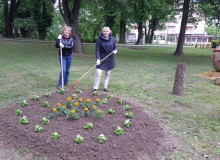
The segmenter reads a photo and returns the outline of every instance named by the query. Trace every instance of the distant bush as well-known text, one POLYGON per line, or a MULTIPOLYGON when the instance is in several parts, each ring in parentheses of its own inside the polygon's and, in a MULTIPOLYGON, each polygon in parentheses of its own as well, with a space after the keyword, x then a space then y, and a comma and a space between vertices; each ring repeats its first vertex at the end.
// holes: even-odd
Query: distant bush
POLYGON ((211 45, 212 43, 212 48, 216 48, 218 45, 219 41, 217 40, 212 40, 211 45))

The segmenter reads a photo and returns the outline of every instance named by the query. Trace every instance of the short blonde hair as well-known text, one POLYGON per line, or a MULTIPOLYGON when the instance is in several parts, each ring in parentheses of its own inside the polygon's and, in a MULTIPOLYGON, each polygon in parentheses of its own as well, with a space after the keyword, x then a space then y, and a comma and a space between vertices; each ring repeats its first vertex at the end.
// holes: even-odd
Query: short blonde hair
POLYGON ((111 31, 109 27, 105 26, 104 28, 103 26, 102 33, 104 30, 108 30, 111 34, 111 31))
POLYGON ((66 28, 69 32, 70 34, 72 29, 70 26, 65 25, 65 26, 62 27, 60 31, 60 32, 62 35, 65 29, 66 31, 66 28))

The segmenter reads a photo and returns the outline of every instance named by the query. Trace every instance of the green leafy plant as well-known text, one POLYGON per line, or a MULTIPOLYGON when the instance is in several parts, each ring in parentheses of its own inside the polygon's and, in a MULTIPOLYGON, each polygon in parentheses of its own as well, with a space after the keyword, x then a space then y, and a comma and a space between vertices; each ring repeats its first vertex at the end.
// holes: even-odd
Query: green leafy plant
POLYGON ((48 98, 52 97, 52 94, 51 93, 47 93, 46 92, 45 97, 48 98))
POLYGON ((134 116, 132 112, 127 112, 126 114, 125 112, 125 117, 128 118, 133 118, 133 116, 134 116))
POLYGON ((104 144, 107 139, 105 135, 104 134, 100 134, 97 138, 97 139, 100 144, 104 144))
POLYGON ((43 107, 49 107, 50 106, 48 101, 44 101, 43 103, 43 107))
POLYGON ((107 97, 108 99, 112 99, 113 98, 113 94, 109 94, 107 97))
POLYGON ((83 92, 79 89, 76 89, 76 93, 81 93, 83 92))
POLYGON ((42 124, 46 125, 50 123, 50 120, 48 118, 44 117, 42 119, 42 124))
POLYGON ((71 108, 73 106, 73 102, 71 97, 70 96, 66 98, 67 102, 66 100, 66 106, 67 108, 71 108))
POLYGON ((132 124, 132 122, 128 119, 124 121, 124 124, 126 127, 130 127, 132 124))
POLYGON ((124 104, 124 100, 123 99, 119 99, 118 102, 118 104, 123 105, 124 104))
POLYGON ((124 134, 124 131, 121 127, 117 126, 114 132, 115 132, 116 135, 120 135, 124 134))
POLYGON ((51 139, 57 139, 61 136, 56 132, 51 133, 51 137, 50 135, 51 139))
POLYGON ((40 97, 36 95, 33 97, 34 102, 35 101, 39 101, 40 99, 40 97))
POLYGON ((71 120, 74 120, 79 119, 79 114, 73 109, 71 109, 68 114, 68 118, 71 120))
POLYGON ((130 105, 126 105, 122 108, 125 110, 130 110, 132 107, 130 105))
POLYGON ((59 94, 63 95, 65 93, 65 89, 61 88, 63 89, 59 89, 58 92, 59 94))
POLYGON ((35 127, 35 131, 38 132, 42 132, 44 129, 42 125, 36 125, 35 127))
POLYGON ((94 96, 98 96, 99 95, 98 91, 93 91, 92 95, 94 96))
POLYGON ((27 101, 26 100, 22 100, 21 105, 23 107, 28 105, 27 101))
POLYGON ((84 127, 86 129, 93 129, 93 124, 91 122, 87 122, 84 127))
POLYGON ((78 95, 77 97, 77 94, 73 94, 71 95, 72 99, 77 99, 78 95))
POLYGON ((96 113, 96 117, 100 119, 104 117, 105 115, 104 116, 104 111, 100 109, 97 109, 95 115, 96 113))
POLYGON ((101 104, 100 100, 101 99, 97 98, 94 100, 96 101, 95 105, 98 106, 101 104))
POLYGON ((77 144, 79 144, 83 142, 84 142, 84 137, 83 137, 78 134, 74 140, 77 144))
POLYGON ((90 108, 86 107, 82 110, 84 110, 84 115, 85 117, 89 116, 89 109, 90 108))
POLYGON ((19 123, 22 124, 28 124, 29 122, 28 118, 25 116, 23 116, 23 117, 19 119, 19 123))
POLYGON ((108 109, 108 113, 111 114, 115 114, 115 110, 113 108, 109 108, 111 109, 108 109))
POLYGON ((108 99, 106 98, 105 97, 102 101, 103 104, 107 104, 108 103, 108 99))
POLYGON ((18 115, 22 115, 23 113, 23 111, 19 109, 16 109, 15 114, 18 115))

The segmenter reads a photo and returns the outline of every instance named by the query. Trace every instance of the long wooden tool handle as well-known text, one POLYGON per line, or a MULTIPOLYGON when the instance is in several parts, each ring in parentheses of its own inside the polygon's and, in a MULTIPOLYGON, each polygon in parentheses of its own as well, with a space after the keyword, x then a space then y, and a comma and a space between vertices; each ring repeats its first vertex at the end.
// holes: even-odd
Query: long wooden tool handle
MULTIPOLYGON (((88 70, 85 74, 80 77, 77 81, 79 81, 87 74, 94 68, 98 65, 97 64, 95 65, 88 70)), ((100 63, 102 62, 114 52, 111 53, 101 60, 100 63)))

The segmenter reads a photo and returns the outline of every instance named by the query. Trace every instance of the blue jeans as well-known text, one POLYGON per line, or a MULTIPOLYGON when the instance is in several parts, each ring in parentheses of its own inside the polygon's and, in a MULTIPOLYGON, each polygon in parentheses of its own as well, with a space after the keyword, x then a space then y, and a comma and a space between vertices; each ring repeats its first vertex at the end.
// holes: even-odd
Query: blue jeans
MULTIPOLYGON (((64 85, 68 84, 69 72, 73 57, 72 53, 70 56, 62 56, 63 73, 63 77, 64 85)), ((59 80, 58 83, 58 87, 61 87, 62 85, 62 74, 60 70, 59 80)), ((61 67, 61 58, 59 54, 59 59, 60 65, 61 67)))

